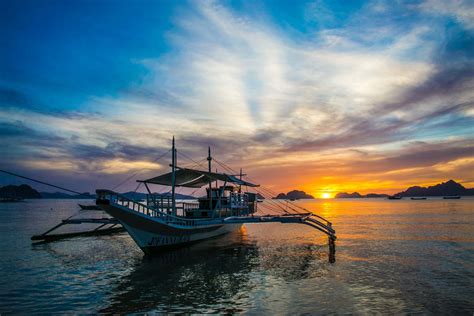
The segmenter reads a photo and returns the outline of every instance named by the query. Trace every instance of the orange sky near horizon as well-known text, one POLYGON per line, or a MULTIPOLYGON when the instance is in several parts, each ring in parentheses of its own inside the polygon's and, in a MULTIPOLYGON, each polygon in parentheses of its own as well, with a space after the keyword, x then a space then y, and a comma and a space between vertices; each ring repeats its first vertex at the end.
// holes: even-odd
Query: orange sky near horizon
MULTIPOLYGON (((420 186, 425 187, 435 185, 452 179, 467 188, 474 188, 473 174, 474 166, 474 159, 466 159, 462 161, 455 160, 431 165, 412 168, 399 167, 395 169, 388 166, 377 171, 363 170, 357 171, 357 165, 353 161, 340 159, 332 161, 320 161, 320 167, 308 167, 304 165, 279 167, 268 167, 256 171, 258 177, 263 185, 268 186, 274 191, 286 193, 291 190, 301 190, 316 197, 321 198, 324 193, 329 193, 332 197, 339 192, 357 192, 361 194, 375 193, 384 194, 393 194, 403 191, 412 186, 420 186), (333 168, 328 165, 339 165, 333 168)), ((374 164, 373 168, 378 168, 378 164, 374 164)))

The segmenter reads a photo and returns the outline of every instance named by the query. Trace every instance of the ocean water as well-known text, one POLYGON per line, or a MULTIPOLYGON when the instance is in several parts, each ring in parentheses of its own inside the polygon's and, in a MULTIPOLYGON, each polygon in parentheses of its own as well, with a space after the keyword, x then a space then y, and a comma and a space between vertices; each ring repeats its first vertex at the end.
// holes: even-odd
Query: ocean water
POLYGON ((317 231, 303 225, 287 224, 247 224, 239 232, 153 257, 145 257, 126 233, 110 236, 77 238, 32 246, 30 235, 41 233, 78 210, 76 200, 32 200, 22 203, 0 203, 0 314, 19 313, 132 313, 155 312, 225 313, 273 314, 380 313, 398 314, 403 313, 474 314, 474 199, 464 198, 460 200, 433 199, 424 201, 371 199, 357 200, 318 200, 297 202, 332 221, 338 235, 335 263, 329 263, 327 238, 317 231))

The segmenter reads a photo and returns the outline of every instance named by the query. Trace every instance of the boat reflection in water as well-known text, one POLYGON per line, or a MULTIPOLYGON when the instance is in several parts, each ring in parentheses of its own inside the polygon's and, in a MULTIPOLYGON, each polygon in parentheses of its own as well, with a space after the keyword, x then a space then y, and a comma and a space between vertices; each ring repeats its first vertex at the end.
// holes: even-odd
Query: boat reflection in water
POLYGON ((103 313, 132 313, 149 311, 171 313, 234 313, 248 310, 252 290, 263 283, 285 282, 320 276, 328 267, 326 247, 319 247, 312 244, 266 244, 260 247, 256 240, 249 239, 244 226, 241 231, 233 233, 184 248, 178 249, 153 256, 144 256, 131 273, 118 280, 106 307, 98 312, 103 313), (266 276, 262 277, 261 271, 265 271, 266 276))

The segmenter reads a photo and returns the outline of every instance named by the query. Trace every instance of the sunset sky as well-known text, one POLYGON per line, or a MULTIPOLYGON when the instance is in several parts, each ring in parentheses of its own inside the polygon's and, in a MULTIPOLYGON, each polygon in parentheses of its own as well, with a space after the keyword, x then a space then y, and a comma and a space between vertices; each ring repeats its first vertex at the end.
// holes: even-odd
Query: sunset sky
MULTIPOLYGON (((146 178, 169 170, 168 159, 155 160, 170 148, 172 134, 176 137, 178 152, 199 161, 205 158, 209 144, 216 158, 237 169, 241 167, 256 181, 279 192, 300 189, 320 197, 325 192, 395 193, 413 185, 430 185, 451 179, 474 188, 474 1, 219 1, 36 1, 0 1, 0 168, 45 180, 77 190, 94 192, 95 188, 111 188, 135 172, 144 168, 137 178, 146 178)), ((0 184, 25 182, 1 175, 0 184)), ((134 189, 136 184, 131 180, 118 190, 134 189)), ((179 162, 190 165, 182 156, 178 156, 179 162)))

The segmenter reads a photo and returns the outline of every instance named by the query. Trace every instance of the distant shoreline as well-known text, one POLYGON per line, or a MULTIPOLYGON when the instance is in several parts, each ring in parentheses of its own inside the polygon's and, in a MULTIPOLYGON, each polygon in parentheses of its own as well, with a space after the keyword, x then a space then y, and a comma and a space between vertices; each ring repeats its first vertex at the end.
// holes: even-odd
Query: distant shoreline
MULTIPOLYGON (((448 181, 437 184, 436 185, 427 187, 415 186, 410 187, 404 191, 395 194, 392 196, 399 197, 434 197, 457 196, 474 196, 474 188, 466 188, 459 183, 453 180, 448 180, 448 181)), ((349 193, 341 192, 336 194, 335 198, 369 198, 382 197, 386 197, 390 196, 386 194, 377 194, 371 193, 366 195, 362 195, 357 192, 349 193), (369 197, 368 195, 375 195, 369 197)))

